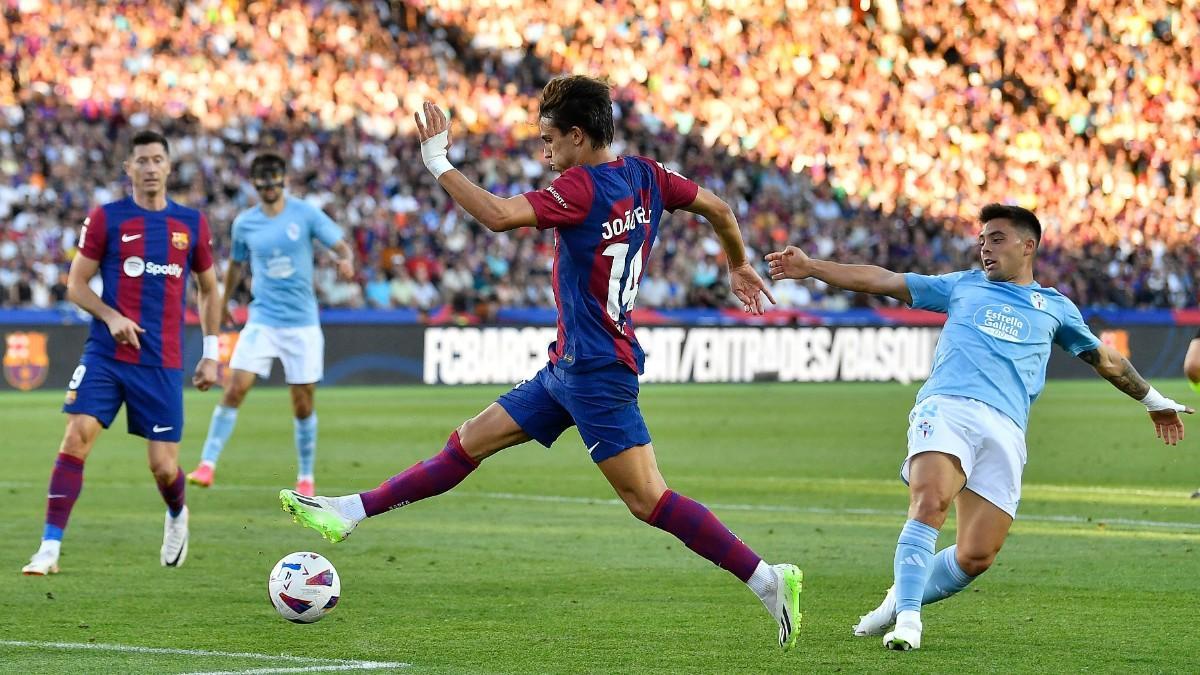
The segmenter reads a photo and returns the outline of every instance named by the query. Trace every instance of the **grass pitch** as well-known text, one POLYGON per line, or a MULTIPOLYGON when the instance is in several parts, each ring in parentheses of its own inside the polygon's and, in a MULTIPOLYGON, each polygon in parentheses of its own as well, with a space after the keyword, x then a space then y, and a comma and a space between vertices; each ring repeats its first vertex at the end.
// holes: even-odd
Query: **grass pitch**
MULTIPOLYGON (((796 651, 782 655, 775 644, 776 629, 756 598, 735 579, 684 549, 673 537, 635 521, 616 500, 572 430, 550 451, 531 443, 496 455, 454 492, 368 521, 346 542, 333 546, 289 521, 274 496, 295 477, 292 425, 285 390, 252 391, 210 490, 189 489, 193 536, 186 566, 163 570, 158 562, 163 506, 146 468, 144 442, 124 434, 123 417, 102 437, 87 464, 84 488, 66 534, 61 574, 43 579, 18 575, 41 536, 46 481, 63 426, 57 392, 0 396, 0 536, 6 543, 0 571, 9 575, 0 616, 0 671, 18 673, 310 672, 372 667, 374 672, 448 673, 1019 672, 1200 672, 1200 501, 1187 498, 1200 483, 1200 419, 1188 419, 1192 436, 1176 449, 1160 445, 1140 408, 1103 382, 1053 382, 1033 411, 1022 513, 995 567, 960 596, 927 609, 924 649, 910 653, 888 653, 877 638, 852 638, 850 628, 890 584, 892 555, 907 499, 896 473, 904 452, 905 420, 917 388, 891 384, 647 386, 641 400, 668 485, 704 503, 768 561, 794 561, 805 570, 804 624, 796 651), (317 625, 292 625, 277 616, 266 598, 266 575, 280 556, 313 549, 333 560, 342 577, 343 597, 336 611, 317 625)), ((329 494, 364 490, 440 449, 449 431, 503 390, 482 387, 319 389, 318 493, 329 494)), ((186 472, 196 463, 216 394, 189 393, 182 461, 186 472)), ((1165 394, 1194 400, 1181 382, 1158 383, 1165 394)), ((953 518, 942 532, 939 548, 953 540, 953 518)))

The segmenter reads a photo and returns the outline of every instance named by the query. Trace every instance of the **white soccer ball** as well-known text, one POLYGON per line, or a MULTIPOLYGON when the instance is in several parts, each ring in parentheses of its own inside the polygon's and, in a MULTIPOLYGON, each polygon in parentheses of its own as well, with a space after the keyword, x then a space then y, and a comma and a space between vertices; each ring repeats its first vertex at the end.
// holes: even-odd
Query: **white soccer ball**
POLYGON ((284 557, 273 567, 268 582, 268 590, 271 602, 282 617, 295 623, 312 623, 320 620, 337 605, 340 594, 340 579, 332 564, 321 555, 311 552, 295 552, 284 557))

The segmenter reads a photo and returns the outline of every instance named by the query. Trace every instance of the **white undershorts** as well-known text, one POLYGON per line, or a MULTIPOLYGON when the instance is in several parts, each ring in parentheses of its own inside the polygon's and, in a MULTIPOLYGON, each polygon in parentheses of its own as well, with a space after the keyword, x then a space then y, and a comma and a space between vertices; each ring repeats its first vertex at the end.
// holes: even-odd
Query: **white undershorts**
POLYGON ((272 369, 273 360, 277 358, 282 362, 287 384, 310 384, 318 382, 323 378, 323 368, 324 336, 319 325, 296 327, 275 327, 249 322, 241 331, 229 363, 230 368, 251 372, 263 378, 269 377, 272 369))
POLYGON ((1015 518, 1021 494, 1021 478, 1027 456, 1024 432, 1010 417, 984 402, 960 396, 934 395, 919 402, 909 415, 908 454, 901 467, 901 477, 907 484, 911 459, 917 454, 934 451, 958 457, 967 478, 966 487, 1015 518))

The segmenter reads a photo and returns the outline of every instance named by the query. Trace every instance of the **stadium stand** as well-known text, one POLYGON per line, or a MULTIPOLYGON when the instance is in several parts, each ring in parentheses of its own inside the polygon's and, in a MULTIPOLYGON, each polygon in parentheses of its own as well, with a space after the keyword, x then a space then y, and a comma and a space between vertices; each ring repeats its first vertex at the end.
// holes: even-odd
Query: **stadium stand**
MULTIPOLYGON (((926 3, 898 12, 894 3, 769 0, 559 2, 548 24, 543 3, 526 0, 434 0, 428 3, 254 2, 244 14, 217 0, 146 4, 2 0, 0 35, 0 307, 50 307, 64 302, 65 276, 79 224, 89 207, 121 193, 123 142, 140 128, 161 128, 174 142, 173 196, 208 213, 224 265, 231 217, 254 200, 245 172, 256 148, 278 148, 290 159, 294 191, 317 203, 353 234, 364 267, 357 282, 339 282, 328 264, 317 272, 318 293, 326 307, 433 308, 444 305, 471 312, 550 304, 550 235, 528 232, 492 237, 454 208, 421 166, 410 113, 427 97, 448 107, 457 119, 454 163, 491 190, 512 194, 548 183, 535 130, 536 90, 554 72, 609 73, 616 90, 620 152, 653 155, 720 192, 734 205, 751 248, 757 255, 791 241, 819 255, 934 273, 969 265, 974 256, 974 211, 988 201, 1008 200, 1037 210, 1047 228, 1039 280, 1092 307, 1182 307, 1195 305, 1200 278, 1200 124, 1200 8, 1193 3, 1042 0, 1005 3, 926 3)), ((669 225, 639 292, 639 306, 654 308, 727 306, 718 247, 699 224, 677 216, 669 225)), ((776 286, 781 305, 829 310, 878 303, 807 283, 776 286)))

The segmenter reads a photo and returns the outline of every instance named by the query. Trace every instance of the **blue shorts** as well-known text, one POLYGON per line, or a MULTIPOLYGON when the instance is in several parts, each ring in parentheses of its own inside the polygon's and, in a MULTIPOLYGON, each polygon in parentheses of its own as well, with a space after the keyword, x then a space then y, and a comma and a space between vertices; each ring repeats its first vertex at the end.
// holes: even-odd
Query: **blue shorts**
POLYGON ((83 414, 95 417, 107 430, 123 403, 126 407, 128 433, 154 441, 179 442, 182 436, 183 422, 183 370, 130 364, 94 354, 84 354, 69 383, 63 412, 71 414, 83 414))
POLYGON ((497 400, 525 433, 547 448, 568 428, 576 426, 593 461, 597 463, 617 455, 629 448, 650 443, 651 439, 637 402, 639 388, 638 375, 619 362, 596 370, 579 373, 564 371, 549 363, 532 379, 523 382, 497 400))

